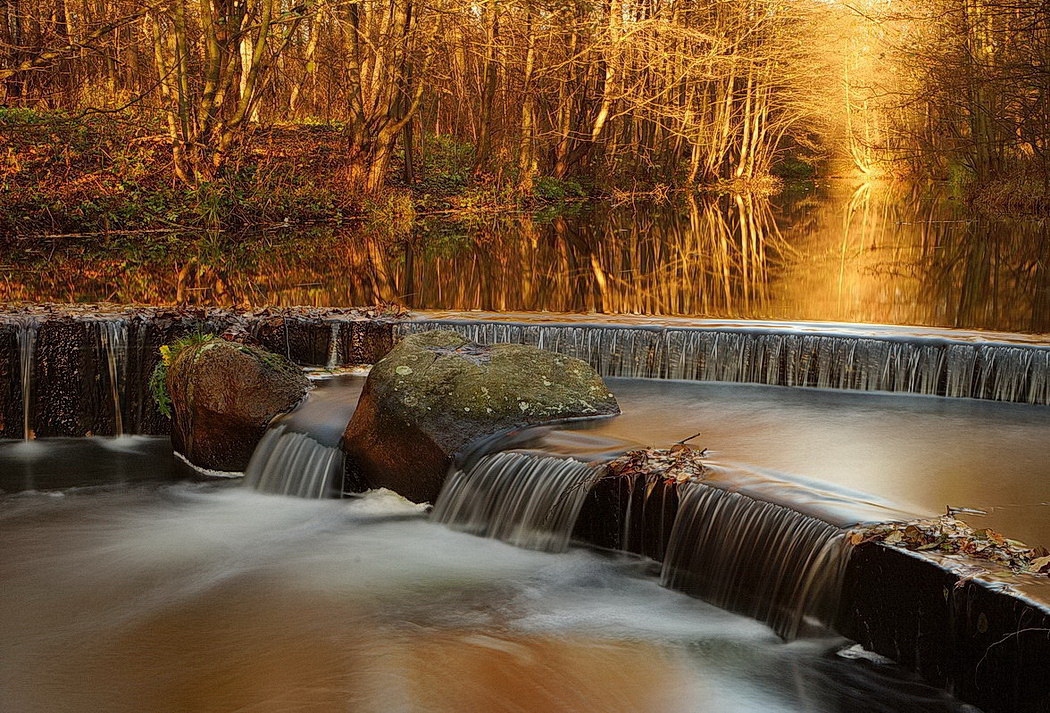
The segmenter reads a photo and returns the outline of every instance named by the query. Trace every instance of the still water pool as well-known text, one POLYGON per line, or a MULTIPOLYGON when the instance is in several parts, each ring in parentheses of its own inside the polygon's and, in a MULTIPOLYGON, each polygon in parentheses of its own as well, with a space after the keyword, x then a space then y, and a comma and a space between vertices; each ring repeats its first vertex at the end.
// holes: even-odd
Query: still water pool
POLYGON ((219 233, 186 235, 40 239, 18 245, 0 258, 0 303, 8 301, 264 307, 269 306, 363 306, 386 300, 414 310, 472 310, 665 315, 797 321, 804 320, 934 326, 1035 333, 1050 333, 1050 242, 1046 223, 974 216, 938 187, 839 181, 803 186, 771 198, 748 196, 683 196, 675 202, 588 206, 562 213, 461 216, 459 221, 424 219, 403 230, 381 225, 326 228, 289 227, 245 236, 219 233))

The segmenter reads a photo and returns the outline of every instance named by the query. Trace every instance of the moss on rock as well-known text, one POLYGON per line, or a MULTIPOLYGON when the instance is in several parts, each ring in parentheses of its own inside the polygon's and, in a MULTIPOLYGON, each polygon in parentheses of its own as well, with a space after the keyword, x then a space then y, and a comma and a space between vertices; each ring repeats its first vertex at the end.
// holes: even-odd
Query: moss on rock
MULTIPOLYGON (((169 399, 173 421, 172 439, 174 448, 197 466, 220 471, 243 471, 255 446, 274 417, 295 407, 309 390, 309 382, 300 369, 281 356, 253 346, 224 340, 208 335, 198 335, 162 348, 163 395, 169 399)), ((159 391, 159 379, 154 378, 155 390, 159 391)), ((162 396, 155 392, 159 404, 162 396)))
POLYGON ((352 475, 373 487, 389 487, 414 500, 434 500, 453 454, 478 437, 516 427, 620 413, 616 400, 598 374, 584 361, 521 344, 478 345, 451 331, 434 331, 408 336, 372 369, 359 407, 343 438, 352 475), (428 452, 436 462, 420 463, 418 458, 401 457, 402 450, 428 452), (426 449, 419 444, 420 439, 427 441, 426 449))

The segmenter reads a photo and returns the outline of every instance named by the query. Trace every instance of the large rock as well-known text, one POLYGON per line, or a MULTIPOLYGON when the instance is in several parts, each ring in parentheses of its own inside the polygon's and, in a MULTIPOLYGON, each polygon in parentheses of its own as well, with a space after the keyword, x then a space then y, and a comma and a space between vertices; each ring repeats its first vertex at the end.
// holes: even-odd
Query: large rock
POLYGON ((269 423, 274 417, 295 407, 309 390, 309 382, 300 369, 283 357, 257 348, 216 338, 188 339, 174 348, 167 357, 167 373, 164 380, 173 416, 172 441, 175 449, 196 466, 219 471, 243 471, 269 423))
POLYGON ((618 404, 598 374, 586 362, 524 345, 504 344, 485 346, 471 343, 453 331, 434 331, 408 336, 372 368, 357 409, 343 436, 348 482, 363 487, 386 487, 417 503, 436 499, 452 460, 464 446, 481 437, 515 427, 620 413, 618 404))

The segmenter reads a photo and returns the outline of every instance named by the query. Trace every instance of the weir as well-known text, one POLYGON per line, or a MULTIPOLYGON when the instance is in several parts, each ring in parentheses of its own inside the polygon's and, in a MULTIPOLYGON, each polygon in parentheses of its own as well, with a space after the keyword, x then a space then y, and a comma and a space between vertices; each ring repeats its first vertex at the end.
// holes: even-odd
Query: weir
POLYGON ((136 434, 167 435, 170 423, 158 411, 149 390, 149 378, 160 358, 159 347, 191 334, 230 334, 244 337, 303 366, 326 367, 374 363, 392 346, 392 328, 386 319, 362 317, 358 311, 347 309, 313 310, 263 310, 253 313, 222 310, 143 308, 104 310, 93 308, 51 307, 0 312, 0 438, 136 434))
POLYGON ((783 323, 689 322, 668 320, 663 323, 597 324, 564 315, 557 324, 443 317, 404 321, 364 316, 353 310, 295 309, 247 313, 218 310, 172 310, 145 308, 104 312, 72 309, 0 313, 0 434, 5 438, 168 433, 168 424, 153 405, 147 385, 162 345, 192 333, 239 333, 301 365, 325 367, 374 363, 404 334, 436 328, 453 329, 481 343, 513 342, 531 344, 586 360, 603 375, 908 393, 1050 405, 1050 346, 1033 339, 945 330, 912 330, 783 323))
POLYGON ((1050 346, 1039 343, 998 341, 970 333, 956 340, 949 331, 911 332, 887 329, 867 331, 812 325, 718 323, 706 328, 669 325, 616 325, 568 323, 548 324, 457 319, 423 319, 394 325, 397 336, 432 329, 452 329, 479 343, 526 343, 587 361, 603 376, 733 382, 868 391, 884 391, 1050 405, 1050 346))
POLYGON ((602 466, 535 452, 505 451, 488 455, 450 475, 434 508, 432 519, 463 531, 533 549, 563 552, 574 532, 596 545, 610 544, 589 539, 591 528, 577 529, 577 519, 585 506, 599 510, 591 518, 616 524, 622 540, 612 548, 644 554, 662 562, 661 584, 769 624, 780 636, 790 640, 811 630, 830 629, 838 613, 844 572, 850 555, 844 529, 859 522, 905 518, 905 514, 843 494, 836 495, 742 470, 718 468, 712 484, 705 481, 663 482, 659 474, 601 480, 602 466), (602 500, 600 484, 611 480, 626 484, 626 500, 620 503, 602 500), (654 532, 664 542, 645 541, 644 532, 654 532), (647 499, 658 489, 658 510, 647 499), (638 517, 656 522, 633 522, 638 517), (674 523, 662 521, 669 514, 674 523))

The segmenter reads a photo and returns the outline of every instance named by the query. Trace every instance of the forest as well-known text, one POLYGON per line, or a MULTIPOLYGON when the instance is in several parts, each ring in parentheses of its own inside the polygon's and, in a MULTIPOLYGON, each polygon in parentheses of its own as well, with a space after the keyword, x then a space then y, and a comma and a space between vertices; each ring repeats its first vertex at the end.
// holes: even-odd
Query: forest
POLYGON ((103 229, 184 222, 213 223, 338 219, 367 208, 383 216, 435 208, 461 209, 620 194, 666 195, 669 191, 706 189, 769 192, 785 181, 823 176, 903 177, 949 181, 976 203, 1004 210, 1045 211, 1050 203, 1050 8, 1041 0, 466 0, 4 0, 0 4, 0 224, 13 232, 103 229))

